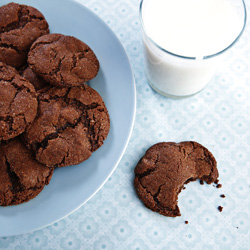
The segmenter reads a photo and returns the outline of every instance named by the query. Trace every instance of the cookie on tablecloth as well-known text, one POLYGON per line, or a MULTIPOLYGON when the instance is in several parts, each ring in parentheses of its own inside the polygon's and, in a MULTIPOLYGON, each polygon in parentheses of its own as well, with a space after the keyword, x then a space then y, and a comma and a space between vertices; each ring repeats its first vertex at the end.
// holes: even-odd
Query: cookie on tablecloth
POLYGON ((156 144, 149 148, 137 165, 135 169, 135 174, 134 185, 138 196, 148 208, 163 215, 172 217, 181 216, 180 211, 177 204, 178 200, 178 195, 186 184, 197 179, 204 181, 210 184, 216 181, 218 177, 217 163, 211 152, 199 143, 191 141, 178 143, 170 142, 164 142, 156 144))

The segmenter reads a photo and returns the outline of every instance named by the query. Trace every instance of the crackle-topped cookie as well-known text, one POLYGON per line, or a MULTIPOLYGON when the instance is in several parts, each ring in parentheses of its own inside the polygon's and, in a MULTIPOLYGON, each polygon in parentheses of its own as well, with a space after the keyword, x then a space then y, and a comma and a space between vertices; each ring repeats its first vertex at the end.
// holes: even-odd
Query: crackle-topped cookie
POLYGON ((78 87, 64 88, 48 87, 40 91, 38 99, 39 103, 38 114, 36 118, 26 131, 23 137, 26 144, 34 153, 37 160, 42 163, 50 167, 60 167, 77 164, 89 158, 93 152, 102 145, 108 134, 110 126, 110 122, 107 109, 100 95, 93 89, 85 85, 78 87))
POLYGON ((49 184, 51 178, 53 173, 54 168, 49 168, 36 161, 33 157, 31 152, 25 146, 21 140, 19 136, 15 138, 1 144, 0 145, 0 206, 7 206, 20 204, 28 201, 32 199, 40 193, 43 189, 45 185, 49 184))
POLYGON ((178 195, 186 183, 199 179, 210 184, 216 181, 218 177, 217 163, 211 152, 203 146, 196 142, 188 141, 186 142, 177 143, 171 142, 164 142, 156 144, 149 148, 137 165, 135 169, 135 174, 134 185, 139 198, 141 199, 145 206, 154 211, 166 216, 175 217, 181 215, 177 204, 178 200, 178 195))
POLYGON ((28 62, 32 70, 50 84, 57 86, 69 87, 74 86, 80 86, 85 82, 94 78, 97 74, 99 70, 99 62, 96 56, 89 46, 75 37, 58 34, 48 34, 37 39, 33 44, 28 55, 28 62))
POLYGON ((27 55, 31 45, 37 38, 50 32, 49 31, 48 24, 41 12, 34 8, 30 6, 13 3, 10 3, 1 7, 0 8, 0 61, 17 68, 21 67, 25 63, 27 59, 27 55))
POLYGON ((24 132, 27 126, 31 124, 35 117, 37 113, 37 101, 35 89, 31 83, 19 75, 17 71, 12 67, 0 62, 0 142, 3 140, 7 140, 16 136, 24 132))

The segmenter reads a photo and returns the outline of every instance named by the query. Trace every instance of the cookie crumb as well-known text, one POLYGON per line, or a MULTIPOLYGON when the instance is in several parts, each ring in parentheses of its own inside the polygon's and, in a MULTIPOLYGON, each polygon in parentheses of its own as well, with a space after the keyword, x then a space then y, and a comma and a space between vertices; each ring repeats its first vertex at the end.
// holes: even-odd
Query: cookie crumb
POLYGON ((219 184, 215 187, 217 188, 221 188, 222 186, 222 184, 219 184))
POLYGON ((223 209, 223 207, 221 206, 219 206, 218 209, 221 213, 223 209))
POLYGON ((202 180, 200 180, 200 184, 203 185, 204 185, 204 181, 202 180))
POLYGON ((223 198, 227 197, 223 194, 219 196, 222 198, 223 198))
POLYGON ((188 224, 190 222, 186 221, 185 220, 185 224, 188 224))

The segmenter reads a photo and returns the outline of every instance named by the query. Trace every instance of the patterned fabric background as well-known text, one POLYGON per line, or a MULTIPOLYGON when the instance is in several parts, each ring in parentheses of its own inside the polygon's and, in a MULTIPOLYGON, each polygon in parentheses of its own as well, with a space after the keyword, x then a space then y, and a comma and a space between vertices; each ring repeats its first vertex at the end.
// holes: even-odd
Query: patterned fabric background
MULTIPOLYGON (((135 124, 131 139, 123 158, 112 176, 100 191, 89 201, 78 210, 64 219, 44 229, 20 236, 0 238, 0 249, 16 250, 37 249, 46 249, 50 250, 63 249, 99 249, 125 249, 134 250, 159 249, 163 250, 198 249, 208 250, 217 249, 232 249, 245 250, 250 249, 250 77, 250 27, 247 25, 244 35, 229 56, 227 64, 220 68, 207 87, 200 93, 190 98, 179 100, 165 98, 153 91, 147 83, 144 73, 140 26, 138 15, 139 0, 90 0, 78 0, 102 18, 116 34, 125 48, 131 63, 136 82, 137 94, 137 107, 135 124), (138 161, 148 147, 160 141, 172 141, 179 142, 186 140, 194 140, 206 146, 214 155, 217 160, 222 188, 218 189, 211 185, 200 185, 198 181, 187 185, 186 189, 179 196, 179 204, 182 216, 178 218, 168 218, 155 213, 144 207, 137 197, 133 187, 133 170, 138 161), (221 213, 217 209, 218 205, 225 207, 221 213), (220 194, 226 194, 226 199, 221 198, 220 194), (189 221, 188 225, 184 224, 185 220, 189 221)), ((250 14, 250 2, 246 1, 248 11, 250 14)))

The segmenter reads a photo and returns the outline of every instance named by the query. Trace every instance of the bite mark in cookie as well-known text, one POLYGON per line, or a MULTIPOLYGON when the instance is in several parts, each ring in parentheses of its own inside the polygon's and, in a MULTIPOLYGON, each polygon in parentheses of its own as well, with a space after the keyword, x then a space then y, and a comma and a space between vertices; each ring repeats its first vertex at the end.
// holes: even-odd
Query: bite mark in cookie
POLYGON ((181 215, 177 202, 178 202, 178 195, 186 184, 197 179, 204 181, 209 184, 210 184, 216 181, 218 177, 217 163, 211 152, 197 142, 183 142, 179 143, 169 142, 163 142, 154 145, 148 149, 146 153, 138 163, 135 169, 135 174, 134 185, 139 198, 144 202, 145 206, 154 211, 166 216, 175 217, 181 215))

